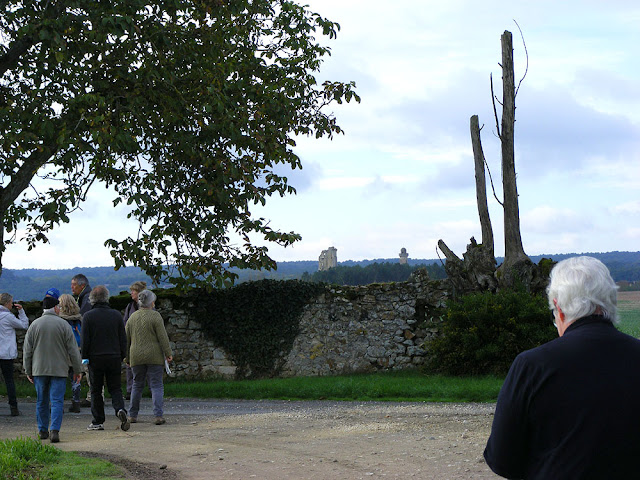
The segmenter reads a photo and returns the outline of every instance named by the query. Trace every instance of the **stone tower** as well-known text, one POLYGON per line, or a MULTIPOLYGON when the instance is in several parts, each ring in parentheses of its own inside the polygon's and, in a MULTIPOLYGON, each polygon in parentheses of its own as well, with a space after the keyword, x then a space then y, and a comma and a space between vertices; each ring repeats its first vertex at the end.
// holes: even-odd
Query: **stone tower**
POLYGON ((322 251, 319 257, 319 261, 318 270, 323 271, 337 266, 337 249, 332 246, 327 249, 322 251))
POLYGON ((399 256, 399 263, 402 265, 408 264, 408 254, 406 250, 406 248, 402 247, 399 256))

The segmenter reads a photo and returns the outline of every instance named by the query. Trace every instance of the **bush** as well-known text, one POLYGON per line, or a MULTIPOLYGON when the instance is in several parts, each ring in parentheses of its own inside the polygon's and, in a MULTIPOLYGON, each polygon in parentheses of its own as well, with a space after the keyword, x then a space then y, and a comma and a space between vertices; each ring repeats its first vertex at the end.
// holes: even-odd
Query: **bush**
POLYGON ((433 371, 450 375, 505 375, 515 357, 523 351, 533 348, 557 337, 557 331, 553 325, 546 297, 513 290, 504 290, 495 294, 488 292, 470 294, 455 301, 448 301, 447 313, 438 337, 433 340, 430 346, 430 361, 427 367, 433 371))

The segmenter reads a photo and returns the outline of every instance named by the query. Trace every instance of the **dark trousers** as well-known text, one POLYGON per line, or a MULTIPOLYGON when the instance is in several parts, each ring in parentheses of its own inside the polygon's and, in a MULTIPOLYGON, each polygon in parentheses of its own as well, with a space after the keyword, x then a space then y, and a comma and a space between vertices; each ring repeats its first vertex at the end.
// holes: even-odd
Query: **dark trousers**
POLYGON ((121 386, 121 360, 119 356, 101 356, 97 357, 91 357, 89 363, 89 371, 91 387, 91 408, 94 424, 101 424, 105 422, 104 403, 104 399, 102 395, 102 391, 106 379, 106 387, 112 398, 112 403, 116 416, 120 409, 125 410, 124 401, 121 386))
POLYGON ((0 365, 2 373, 6 386, 9 403, 9 405, 13 407, 17 407, 17 399, 15 386, 14 379, 14 369, 13 365, 14 361, 13 359, 0 359, 0 365))

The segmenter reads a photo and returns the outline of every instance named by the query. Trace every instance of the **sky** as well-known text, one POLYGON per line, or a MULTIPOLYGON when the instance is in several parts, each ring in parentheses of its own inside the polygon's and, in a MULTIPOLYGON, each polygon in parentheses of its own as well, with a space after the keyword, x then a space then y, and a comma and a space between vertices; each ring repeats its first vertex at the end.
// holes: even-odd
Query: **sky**
MULTIPOLYGON (((330 106, 345 134, 332 139, 298 138, 295 150, 304 168, 287 174, 298 194, 268 199, 267 206, 252 213, 270 220, 272 228, 300 233, 303 239, 291 247, 268 246, 271 257, 278 261, 317 260, 322 250, 335 246, 339 261, 398 257, 401 248, 406 248, 410 258, 438 258, 437 243, 440 238, 460 257, 472 236, 481 241, 468 119, 475 114, 479 115, 483 147, 498 194, 501 198, 500 154, 491 100, 490 77, 492 73, 496 94, 501 98, 501 34, 506 30, 512 31, 516 82, 524 76, 516 98, 515 148, 522 240, 527 255, 640 250, 640 3, 623 0, 542 1, 401 0, 305 0, 311 10, 341 24, 337 39, 325 42, 333 49, 317 76, 318 80, 355 81, 361 102, 330 106)), ((125 210, 113 207, 108 192, 97 188, 69 222, 49 234, 50 243, 28 252, 25 244, 10 245, 2 258, 4 268, 65 268, 113 265, 105 240, 135 235, 137 224, 126 220, 125 210)), ((489 208, 494 232, 496 256, 504 253, 501 205, 489 194, 489 208)))

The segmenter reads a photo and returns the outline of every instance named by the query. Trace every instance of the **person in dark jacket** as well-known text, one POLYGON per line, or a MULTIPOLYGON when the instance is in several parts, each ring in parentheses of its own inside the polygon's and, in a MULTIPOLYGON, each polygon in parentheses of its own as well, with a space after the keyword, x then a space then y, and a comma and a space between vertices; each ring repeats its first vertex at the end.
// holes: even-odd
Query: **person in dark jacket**
POLYGON ((91 309, 91 305, 89 296, 92 289, 86 276, 82 274, 77 274, 71 278, 71 288, 73 295, 77 302, 80 308, 80 314, 83 315, 91 309))
POLYGON ((105 420, 104 401, 102 394, 102 389, 105 382, 112 399, 112 405, 124 431, 128 430, 130 426, 125 408, 121 385, 121 364, 126 355, 127 343, 122 314, 109 306, 109 290, 104 286, 100 285, 91 290, 89 299, 93 308, 83 315, 82 326, 82 358, 89 360, 89 373, 92 392, 91 401, 92 421, 87 430, 104 430, 103 424, 105 420))
POLYGON ((512 479, 625 479, 638 477, 637 460, 640 456, 640 416, 637 412, 640 398, 640 341, 617 330, 617 288, 606 266, 593 257, 574 257, 558 263, 552 270, 547 292, 559 338, 516 356, 499 395, 491 432, 484 454, 487 464, 498 475, 512 479))

